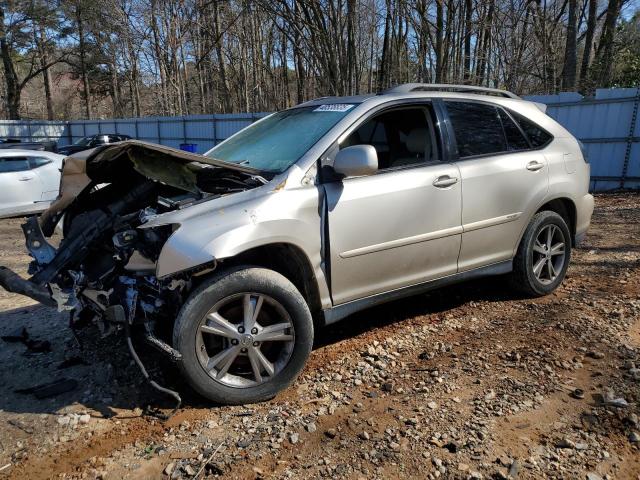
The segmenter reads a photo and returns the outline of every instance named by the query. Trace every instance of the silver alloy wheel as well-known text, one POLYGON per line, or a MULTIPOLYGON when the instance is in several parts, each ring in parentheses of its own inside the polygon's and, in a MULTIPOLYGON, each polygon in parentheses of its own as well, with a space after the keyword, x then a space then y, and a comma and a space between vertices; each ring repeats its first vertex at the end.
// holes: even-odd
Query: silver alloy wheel
POLYGON ((545 285, 553 283, 561 273, 564 266, 566 255, 565 256, 566 241, 562 230, 557 226, 553 224, 547 224, 541 228, 535 238, 533 247, 532 264, 533 272, 539 282, 545 285))
POLYGON ((293 351, 295 337, 293 324, 289 315, 281 304, 267 295, 249 292, 228 296, 213 306, 200 322, 196 335, 196 353, 201 366, 213 379, 227 386, 242 388, 253 387, 269 380, 280 372, 287 364, 293 351))

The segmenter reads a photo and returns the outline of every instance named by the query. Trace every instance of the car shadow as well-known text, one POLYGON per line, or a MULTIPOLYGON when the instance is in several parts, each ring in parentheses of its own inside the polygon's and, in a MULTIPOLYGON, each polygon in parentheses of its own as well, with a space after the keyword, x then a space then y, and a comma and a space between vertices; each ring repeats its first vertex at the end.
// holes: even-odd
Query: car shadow
POLYGON ((337 323, 320 329, 316 332, 314 348, 320 348, 366 332, 421 316, 442 313, 473 301, 498 302, 525 298, 509 286, 505 276, 496 276, 489 279, 478 279, 432 290, 426 293, 396 300, 358 312, 337 323))
MULTIPOLYGON (((15 334, 18 329, 24 327, 31 339, 50 342, 50 351, 35 353, 23 343, 0 340, 0 383, 3 387, 0 397, 0 411, 18 413, 42 413, 55 414, 69 406, 79 405, 104 417, 127 418, 135 408, 171 409, 176 405, 174 400, 149 386, 132 360, 122 334, 118 333, 102 338, 98 329, 92 325, 78 332, 76 338, 68 325, 68 316, 46 307, 34 305, 6 311, 0 314, 0 336, 15 334), (38 399, 32 394, 18 391, 61 380, 70 380, 75 387, 44 399, 38 399)), ((315 350, 354 336, 417 317, 442 312, 473 301, 502 301, 518 298, 499 276, 489 282, 478 280, 444 288, 370 308, 350 316, 336 324, 319 329, 316 333, 315 350)), ((152 378, 162 385, 180 392, 183 407, 210 409, 212 404, 189 388, 171 361, 141 341, 134 341, 137 351, 152 378)))

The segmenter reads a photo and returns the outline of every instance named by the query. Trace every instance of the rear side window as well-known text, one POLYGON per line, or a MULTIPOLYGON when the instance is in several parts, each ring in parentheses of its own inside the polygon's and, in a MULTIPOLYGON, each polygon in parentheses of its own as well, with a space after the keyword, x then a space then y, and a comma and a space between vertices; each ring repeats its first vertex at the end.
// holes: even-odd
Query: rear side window
POLYGON ((539 148, 545 146, 552 139, 551 135, 532 122, 521 115, 516 113, 512 113, 517 122, 518 122, 527 136, 533 148, 539 148))
POLYGON ((51 160, 47 159, 48 158, 36 157, 31 157, 30 159, 29 157, 29 162, 30 168, 37 168, 45 165, 51 163, 51 160))
POLYGON ((499 113, 506 140, 507 146, 509 151, 520 151, 529 149, 530 147, 529 143, 518 126, 514 122, 508 114, 502 109, 498 108, 499 113))
POLYGON ((26 157, 12 157, 10 158, 0 158, 0 173, 16 172, 25 171, 29 170, 29 163, 26 157))
POLYGON ((460 158, 503 152, 507 151, 507 145, 500 116, 497 108, 487 104, 447 101, 446 105, 455 135, 460 158))

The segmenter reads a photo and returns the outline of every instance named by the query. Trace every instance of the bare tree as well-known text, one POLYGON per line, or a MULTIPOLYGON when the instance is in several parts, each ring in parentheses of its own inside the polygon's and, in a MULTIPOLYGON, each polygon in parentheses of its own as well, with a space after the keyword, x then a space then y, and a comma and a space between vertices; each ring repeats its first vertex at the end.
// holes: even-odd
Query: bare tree
MULTIPOLYGON (((579 87, 586 90, 622 81, 616 71, 634 71, 611 67, 616 62, 634 57, 617 40, 621 6, 626 0, 610 0, 600 13, 597 0, 103 0, 100 4, 92 0, 16 0, 3 3, 0 33, 0 54, 3 64, 1 107, 12 117, 19 116, 25 85, 33 81, 34 89, 44 94, 42 114, 53 119, 56 104, 61 104, 59 115, 74 116, 169 115, 282 109, 316 96, 356 94, 384 89, 394 84, 411 81, 465 83, 512 89, 520 93, 551 93, 576 87, 579 69, 579 87)), ((633 76, 626 73, 622 80, 628 83, 633 76)))

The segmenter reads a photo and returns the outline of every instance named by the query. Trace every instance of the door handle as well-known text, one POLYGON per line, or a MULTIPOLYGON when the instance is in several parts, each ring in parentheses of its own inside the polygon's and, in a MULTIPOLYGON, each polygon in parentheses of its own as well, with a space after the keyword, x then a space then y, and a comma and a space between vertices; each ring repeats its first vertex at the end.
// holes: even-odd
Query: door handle
POLYGON ((531 171, 536 171, 542 169, 544 166, 544 164, 540 162, 536 161, 530 161, 526 166, 527 169, 531 171))
POLYGON ((442 188, 446 188, 451 186, 457 183, 459 178, 453 177, 446 175, 438 177, 434 180, 433 184, 435 187, 442 188))

